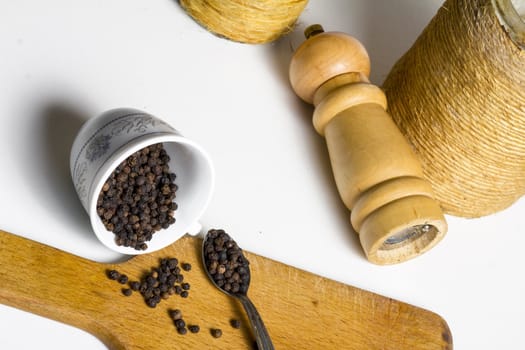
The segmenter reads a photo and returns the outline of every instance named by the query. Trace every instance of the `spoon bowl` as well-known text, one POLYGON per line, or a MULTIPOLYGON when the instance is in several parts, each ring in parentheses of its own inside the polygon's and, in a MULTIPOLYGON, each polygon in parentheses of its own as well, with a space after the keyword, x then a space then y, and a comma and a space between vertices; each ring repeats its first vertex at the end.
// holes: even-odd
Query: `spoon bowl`
POLYGON ((202 251, 203 261, 206 273, 214 285, 223 292, 238 299, 241 303, 249 319, 257 344, 259 350, 273 350, 274 348, 268 332, 261 317, 256 308, 247 295, 251 277, 249 265, 248 261, 237 244, 225 231, 211 229, 205 236, 203 240, 202 251))

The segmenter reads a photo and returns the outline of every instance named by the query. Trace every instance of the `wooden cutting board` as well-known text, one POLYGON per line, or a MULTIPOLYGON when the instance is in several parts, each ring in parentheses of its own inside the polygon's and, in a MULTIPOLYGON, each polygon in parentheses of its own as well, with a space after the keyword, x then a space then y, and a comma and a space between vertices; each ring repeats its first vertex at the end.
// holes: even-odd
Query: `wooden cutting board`
MULTIPOLYGON (((90 261, 33 241, 0 231, 0 303, 27 311, 83 329, 97 337, 111 349, 254 349, 254 340, 240 303, 216 289, 206 277, 201 260, 201 239, 187 236, 161 251, 146 255, 139 255, 121 264, 103 264, 90 261), (135 292, 130 296, 124 296, 122 290, 125 286, 107 278, 107 270, 114 269, 126 274, 130 280, 138 280, 153 267, 158 266, 160 258, 175 257, 192 265, 192 269, 184 273, 184 280, 192 285, 187 299, 174 294, 155 308, 148 307, 139 292, 135 292), (178 334, 169 314, 169 309, 180 309, 187 324, 200 325, 200 333, 178 334), (223 336, 215 339, 209 331, 213 328, 221 328, 223 336), (240 319, 242 328, 236 330, 230 324, 230 319, 240 319)), ((246 252, 251 267, 252 281, 248 294, 261 313, 276 349, 452 349, 452 337, 446 322, 437 314, 388 298, 346 285, 246 252)))

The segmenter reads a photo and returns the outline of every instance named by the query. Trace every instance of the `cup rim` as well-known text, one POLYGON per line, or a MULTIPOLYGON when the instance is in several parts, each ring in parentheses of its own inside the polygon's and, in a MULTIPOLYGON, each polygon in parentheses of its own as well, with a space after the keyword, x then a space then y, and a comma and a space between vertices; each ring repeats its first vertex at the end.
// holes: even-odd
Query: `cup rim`
POLYGON ((191 140, 183 136, 166 132, 156 132, 154 133, 144 134, 130 140, 113 152, 110 157, 104 161, 95 173, 88 192, 87 205, 90 222, 93 231, 101 243, 111 250, 128 255, 137 255, 151 253, 165 247, 174 242, 187 233, 190 228, 195 225, 204 213, 211 199, 215 184, 215 171, 210 157, 206 151, 198 144, 191 140), (167 143, 165 142, 181 144, 197 150, 197 154, 202 158, 207 166, 209 177, 208 189, 205 199, 196 216, 196 222, 189 223, 176 232, 172 230, 167 229, 156 232, 151 240, 147 242, 148 246, 147 250, 138 250, 131 247, 118 246, 115 242, 115 237, 113 232, 106 230, 101 232, 97 227, 100 222, 100 218, 97 213, 97 202, 98 196, 106 180, 120 163, 136 152, 150 145, 158 143, 167 143), (159 244, 159 235, 169 235, 169 239, 165 239, 159 244))

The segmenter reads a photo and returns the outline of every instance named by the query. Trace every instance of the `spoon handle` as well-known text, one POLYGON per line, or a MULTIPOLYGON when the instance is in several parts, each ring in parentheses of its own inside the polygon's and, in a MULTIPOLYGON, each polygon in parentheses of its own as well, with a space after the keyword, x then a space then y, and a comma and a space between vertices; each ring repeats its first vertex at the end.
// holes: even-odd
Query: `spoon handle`
POLYGON ((271 340, 268 332, 264 324, 262 319, 255 306, 251 301, 246 295, 242 294, 238 296, 247 314, 251 324, 256 339, 257 345, 259 350, 275 350, 271 340))

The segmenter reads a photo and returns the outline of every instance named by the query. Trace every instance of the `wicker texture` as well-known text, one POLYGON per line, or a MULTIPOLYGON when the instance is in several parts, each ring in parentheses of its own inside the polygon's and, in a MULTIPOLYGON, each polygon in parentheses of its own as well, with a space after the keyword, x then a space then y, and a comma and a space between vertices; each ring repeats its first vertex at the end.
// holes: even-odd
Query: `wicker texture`
POLYGON ((180 4, 186 11, 191 16, 208 30, 215 34, 237 42, 256 44, 271 42, 292 30, 295 23, 307 4, 308 0, 250 0, 179 0, 180 4))
POLYGON ((394 65, 383 86, 389 102, 389 111, 396 123, 415 150, 422 163, 424 174, 434 188, 437 199, 447 214, 465 217, 478 217, 494 213, 510 206, 525 193, 525 54, 510 38, 499 22, 490 0, 447 0, 408 52, 394 65))

